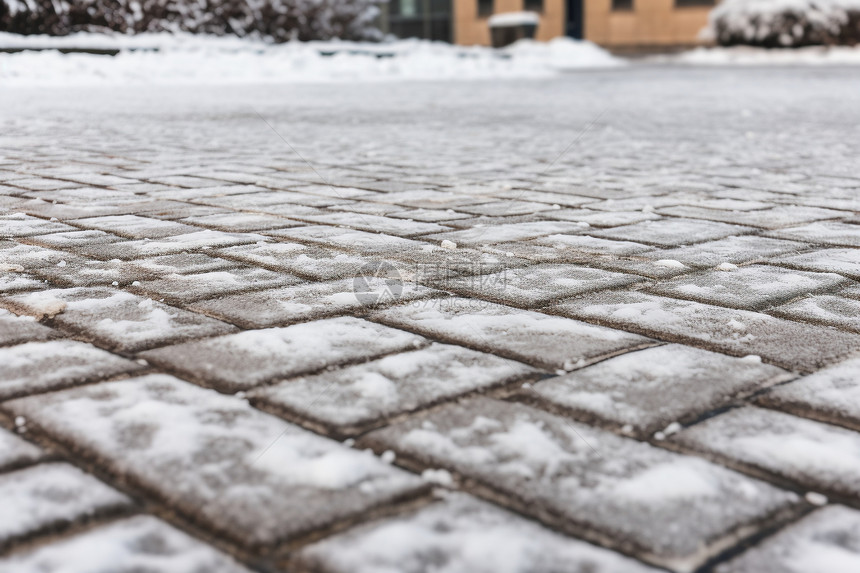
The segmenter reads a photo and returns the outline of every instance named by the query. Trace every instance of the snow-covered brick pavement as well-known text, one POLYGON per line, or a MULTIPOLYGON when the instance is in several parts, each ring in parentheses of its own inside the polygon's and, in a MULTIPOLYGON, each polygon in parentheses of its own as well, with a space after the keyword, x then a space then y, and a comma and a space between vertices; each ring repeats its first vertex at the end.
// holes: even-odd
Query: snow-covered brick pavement
POLYGON ((314 45, 256 49, 231 40, 196 52, 178 40, 163 53, 144 50, 146 37, 114 39, 142 49, 108 60, 44 53, 0 54, 0 447, 0 572, 497 573, 799 573, 860 571, 860 105, 860 70, 851 67, 737 68, 629 65, 561 74, 540 51, 565 48, 521 45, 508 54, 405 43, 367 50, 404 49, 402 55, 314 55, 314 45), (64 82, 50 62, 79 63, 82 85, 58 90, 31 85, 43 71, 47 82, 64 82), (418 76, 399 67, 410 61, 428 74, 420 81, 333 83, 340 71, 377 80, 418 76), (183 83, 145 77, 166 53, 175 53, 183 83), (220 57, 246 80, 204 82, 220 57), (319 67, 282 76, 302 59, 329 58, 319 67), (485 70, 484 81, 449 81, 471 68, 485 70), (281 76, 260 77, 264 59, 281 76), (114 70, 99 79, 92 61, 114 70))

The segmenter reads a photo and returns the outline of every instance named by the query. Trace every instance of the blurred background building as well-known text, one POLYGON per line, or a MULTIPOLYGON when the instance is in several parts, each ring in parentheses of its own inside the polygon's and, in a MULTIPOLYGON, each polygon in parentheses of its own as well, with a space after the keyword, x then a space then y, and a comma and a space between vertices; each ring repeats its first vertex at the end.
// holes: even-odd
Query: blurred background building
MULTIPOLYGON (((464 45, 491 45, 493 37, 491 32, 493 15, 529 12, 537 16, 538 23, 534 32, 535 39, 543 41, 562 36, 588 40, 617 51, 643 51, 694 46, 701 43, 698 33, 707 25, 708 15, 717 0, 390 0, 382 21, 383 30, 402 38, 413 37, 446 41, 464 45)), ((517 27, 516 18, 509 18, 503 23, 507 27, 517 27)), ((530 17, 523 13, 521 26, 529 26, 530 17)), ((505 36, 515 38, 517 33, 505 36)))

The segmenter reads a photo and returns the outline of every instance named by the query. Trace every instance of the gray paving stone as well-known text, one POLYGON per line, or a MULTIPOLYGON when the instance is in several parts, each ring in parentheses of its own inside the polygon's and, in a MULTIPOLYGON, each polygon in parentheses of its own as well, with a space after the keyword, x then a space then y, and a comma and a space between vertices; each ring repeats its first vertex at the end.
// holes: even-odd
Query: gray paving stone
POLYGON ((13 543, 41 533, 64 528, 74 523, 94 517, 114 513, 127 507, 131 503, 128 498, 75 467, 64 463, 47 463, 0 475, 0 495, 4 500, 4 510, 0 515, 0 548, 7 547, 13 543))
POLYGON ((792 383, 776 387, 760 397, 759 402, 764 405, 789 412, 801 416, 843 426, 860 431, 860 358, 854 358, 800 379, 792 383))
POLYGON ((26 243, 54 249, 74 249, 80 246, 109 243, 115 242, 121 240, 119 236, 99 230, 77 230, 73 231, 61 232, 44 235, 31 236, 24 239, 26 243))
POLYGON ((56 264, 40 266, 33 270, 33 274, 47 281, 53 286, 72 287, 103 286, 113 285, 125 287, 136 281, 151 279, 154 274, 120 260, 103 261, 84 258, 68 252, 66 257, 56 264))
POLYGON ((169 274, 153 279, 140 281, 129 289, 133 292, 156 299, 179 303, 189 303, 203 299, 246 291, 258 290, 280 286, 299 284, 300 279, 291 275, 250 267, 244 267, 192 274, 169 274))
POLYGON ((583 235, 571 235, 556 234, 531 240, 531 242, 540 245, 550 246, 557 250, 564 252, 580 252, 590 254, 613 255, 621 256, 638 254, 644 252, 653 250, 653 247, 638 242, 609 240, 583 235))
POLYGON ((739 235, 749 233, 751 228, 722 223, 690 219, 673 219, 646 221, 630 225, 615 227, 588 233, 597 237, 636 242, 668 247, 674 247, 725 238, 731 235, 739 235))
POLYGON ((534 369, 517 362, 455 346, 434 343, 423 349, 392 355, 370 362, 312 376, 293 379, 278 385, 253 391, 250 395, 254 403, 297 415, 334 430, 340 435, 354 433, 370 425, 380 425, 387 418, 431 405, 441 400, 519 380, 536 373, 534 369))
POLYGON ((0 471, 7 471, 22 466, 31 464, 40 460, 44 453, 37 447, 27 442, 15 435, 0 428, 0 471))
POLYGON ((753 226, 768 229, 775 229, 820 220, 841 218, 845 216, 845 212, 836 210, 792 205, 772 207, 767 209, 739 211, 706 208, 689 205, 660 208, 659 213, 675 216, 753 226))
POLYGON ((824 249, 798 255, 782 257, 774 260, 773 263, 804 270, 839 273, 860 281, 860 249, 852 249, 824 249))
POLYGON ((248 569, 241 566, 229 557, 151 516, 141 515, 117 521, 50 544, 41 546, 0 559, 0 569, 6 568, 17 573, 65 573, 71 571, 85 571, 89 573, 163 573, 192 572, 223 573, 249 573, 248 569))
POLYGON ((128 265, 156 275, 183 274, 190 274, 205 273, 232 269, 238 266, 235 262, 200 253, 181 253, 170 255, 158 256, 129 262, 128 265))
POLYGON ((730 309, 694 302, 661 297, 639 292, 605 292, 585 298, 573 300, 554 308, 563 315, 630 330, 667 341, 693 344, 737 356, 758 355, 769 362, 787 369, 810 372, 839 361, 855 352, 860 340, 856 335, 825 327, 794 322, 751 311, 730 309))
POLYGON ((275 216, 252 213, 244 213, 230 212, 228 213, 191 217, 178 221, 181 223, 228 232, 250 232, 284 228, 296 226, 301 226, 298 222, 275 216))
POLYGON ((750 528, 779 514, 797 501, 797 496, 694 457, 679 455, 564 419, 524 405, 476 397, 369 434, 365 442, 379 449, 390 448, 422 467, 447 467, 498 493, 513 507, 542 521, 678 571, 691 571, 712 554, 733 543, 750 528))
POLYGON ((383 571, 418 573, 440 569, 477 573, 529 573, 538 571, 558 573, 643 573, 656 570, 621 556, 586 543, 559 535, 523 518, 463 494, 452 493, 435 503, 416 512, 363 526, 303 548, 296 557, 300 567, 333 573, 377 573, 383 571))
POLYGON ((469 246, 477 246, 531 239, 547 235, 581 232, 583 227, 575 223, 560 221, 544 221, 540 222, 527 222, 481 226, 462 230, 425 236, 423 239, 438 242, 445 240, 452 241, 458 245, 469 246))
POLYGON ((49 249, 37 246, 16 243, 9 241, 0 241, 0 263, 4 271, 23 272, 46 266, 56 265, 69 258, 70 254, 64 251, 49 249))
POLYGON ((404 251, 420 251, 425 248, 424 244, 414 240, 383 234, 324 226, 308 226, 267 232, 267 235, 293 241, 305 242, 359 253, 364 256, 379 257, 389 256, 404 251))
POLYGON ((123 352, 134 352, 150 347, 192 337, 211 336, 235 331, 235 327, 219 321, 121 291, 103 288, 73 288, 69 289, 54 289, 10 296, 0 301, 13 311, 37 317, 52 317, 55 324, 81 333, 87 338, 108 349, 123 352))
POLYGON ((279 328, 246 331, 231 335, 180 344, 142 353, 143 357, 151 362, 180 373, 185 378, 229 392, 247 389, 275 379, 300 375, 328 367, 378 356, 424 345, 424 338, 352 317, 341 317, 279 328))
POLYGON ((731 307, 758 310, 804 295, 830 289, 849 282, 845 277, 831 273, 814 273, 803 271, 795 271, 764 265, 752 265, 729 270, 713 270, 684 276, 649 287, 648 290, 657 294, 731 307))
POLYGON ((805 298, 775 308, 770 311, 773 315, 800 321, 815 323, 838 327, 855 332, 860 332, 860 301, 831 295, 820 295, 805 298))
POLYGON ((684 430, 671 438, 679 445, 699 451, 734 465, 747 468, 763 475, 771 475, 800 487, 828 495, 856 498, 860 492, 860 483, 856 478, 860 469, 860 433, 846 429, 772 410, 747 406, 732 410, 684 430))
POLYGON ((399 279, 369 276, 355 279, 344 279, 321 283, 303 283, 293 286, 221 297, 192 304, 188 308, 238 325, 244 328, 260 328, 318 319, 351 312, 363 312, 381 306, 428 297, 437 291, 399 279))
POLYGON ((46 220, 26 215, 22 213, 7 215, 0 215, 0 239, 5 239, 17 237, 24 237, 54 232, 69 231, 75 230, 75 228, 65 224, 46 220))
MULTIPOLYGON (((690 422, 707 412, 717 409, 769 386, 793 378, 793 374, 751 359, 729 357, 721 354, 675 344, 671 344, 629 353, 556 377, 535 383, 532 388, 542 399, 573 412, 590 421, 611 425, 627 432, 647 436, 676 422, 690 422)), ((530 397, 531 390, 522 390, 525 396, 530 397)))
POLYGON ((303 220, 314 223, 347 227, 364 231, 379 232, 402 237, 410 237, 432 233, 445 232, 448 228, 439 224, 396 219, 383 216, 360 213, 346 212, 331 212, 325 214, 302 217, 303 220))
POLYGON ((291 272, 316 280, 322 281, 357 276, 372 260, 361 256, 299 243, 281 242, 260 242, 253 245, 242 245, 221 250, 218 254, 234 260, 275 270, 291 272))
POLYGON ((100 230, 131 239, 158 239, 198 231, 195 227, 175 222, 132 215, 115 215, 74 220, 74 224, 82 228, 100 230))
POLYGON ((856 247, 860 247, 860 234, 856 225, 839 222, 817 222, 802 226, 784 229, 770 233, 772 236, 789 239, 830 245, 856 247))
POLYGON ((727 563, 721 564, 715 569, 716 573, 796 573, 826 569, 828 571, 849 573, 860 569, 860 512, 843 506, 831 506, 819 510, 791 525, 727 563))
POLYGON ((540 215, 549 219, 586 223, 594 227, 610 227, 633 224, 644 221, 661 219, 661 217, 653 212, 633 211, 598 211, 584 208, 582 209, 567 209, 545 212, 540 215))
POLYGON ((54 390, 84 382, 95 381, 120 374, 132 372, 143 367, 139 364, 109 353, 82 342, 62 340, 43 342, 32 342, 0 349, 0 364, 4 365, 0 373, 0 400, 30 394, 54 390))
POLYGON ((472 299, 452 298, 428 300, 376 312, 372 317, 387 324, 415 331, 425 335, 465 345, 484 351, 499 354, 546 369, 568 369, 623 352, 652 345, 653 341, 641 336, 621 331, 590 325, 582 322, 472 299))
MULTIPOLYGON (((699 268, 715 267, 723 263, 738 264, 752 262, 760 262, 774 256, 807 248, 806 244, 752 235, 728 237, 714 241, 710 241, 689 246, 670 249, 656 250, 640 255, 653 259, 676 260, 686 265, 699 268)), ((805 269, 809 270, 825 270, 823 269, 805 269)))
POLYGON ((32 316, 19 316, 8 311, 8 310, 0 308, 0 346, 12 345, 28 341, 36 341, 48 339, 56 335, 55 331, 38 323, 32 316))
POLYGON ((218 231, 204 230, 195 231, 166 237, 156 240, 136 240, 96 245, 82 246, 76 250, 83 255, 104 260, 117 259, 129 260, 190 252, 195 252, 241 244, 253 243, 263 239, 261 235, 246 233, 226 233, 218 231))
POLYGON ((165 375, 157 375, 85 387, 4 403, 17 415, 24 415, 41 429, 123 479, 150 493, 190 518, 251 548, 267 547, 349 517, 366 513, 376 506, 423 488, 419 479, 389 466, 369 453, 356 451, 251 408, 245 401, 206 390, 165 375))
POLYGON ((543 264, 523 268, 505 269, 495 274, 447 278, 432 284, 441 289, 477 298, 526 307, 534 307, 556 302, 580 294, 611 288, 627 286, 642 280, 640 277, 574 265, 563 265, 543 264))

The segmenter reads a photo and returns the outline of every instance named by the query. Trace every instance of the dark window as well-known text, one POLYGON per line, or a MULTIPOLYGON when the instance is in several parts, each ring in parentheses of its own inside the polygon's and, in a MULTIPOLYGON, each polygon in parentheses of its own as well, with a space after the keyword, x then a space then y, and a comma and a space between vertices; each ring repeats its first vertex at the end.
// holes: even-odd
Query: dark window
POLYGON ((448 42, 452 41, 451 28, 451 0, 390 0, 388 4, 388 31, 398 37, 403 38, 413 37, 448 42))
POLYGON ((527 11, 539 12, 543 12, 544 8, 544 0, 525 0, 524 5, 524 9, 527 11))
POLYGON ((478 16, 488 16, 492 14, 494 9, 494 0, 478 0, 478 16))
POLYGON ((713 6, 716 4, 716 0, 675 0, 675 7, 692 7, 709 6, 713 6))
POLYGON ((612 0, 612 11, 628 11, 633 10, 633 0, 612 0))

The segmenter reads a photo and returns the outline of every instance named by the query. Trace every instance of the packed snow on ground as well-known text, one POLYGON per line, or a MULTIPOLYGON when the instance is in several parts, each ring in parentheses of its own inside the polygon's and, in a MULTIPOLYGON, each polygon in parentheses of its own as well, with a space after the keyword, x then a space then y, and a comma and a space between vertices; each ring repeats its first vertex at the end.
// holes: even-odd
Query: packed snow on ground
POLYGON ((347 42, 292 42, 276 45, 246 39, 178 34, 143 34, 135 36, 86 34, 58 37, 0 34, 0 49, 26 49, 16 53, 0 53, 0 82, 5 85, 180 84, 288 83, 411 80, 519 78, 540 78, 575 69, 615 67, 625 63, 590 42, 559 38, 546 43, 523 40, 504 49, 455 46, 443 43, 417 40, 400 40, 376 44, 347 42), (80 53, 62 54, 58 49, 120 50, 115 56, 80 53))
POLYGON ((788 49, 770 49, 745 46, 707 48, 703 47, 673 55, 652 57, 647 60, 653 63, 668 63, 696 65, 860 65, 860 46, 851 47, 845 46, 812 46, 788 49))

